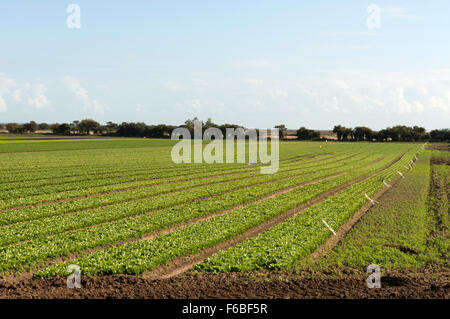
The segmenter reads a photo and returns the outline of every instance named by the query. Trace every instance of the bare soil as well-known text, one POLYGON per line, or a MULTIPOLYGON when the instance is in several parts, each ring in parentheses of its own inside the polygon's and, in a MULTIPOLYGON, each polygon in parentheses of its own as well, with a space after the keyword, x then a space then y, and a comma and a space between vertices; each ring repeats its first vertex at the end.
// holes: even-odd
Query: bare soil
POLYGON ((426 149, 435 150, 450 151, 450 144, 429 144, 425 146, 426 149))
POLYGON ((433 165, 450 165, 450 158, 445 158, 433 157, 432 159, 431 157, 430 163, 433 165))
POLYGON ((346 269, 315 272, 309 270, 298 273, 291 271, 216 274, 208 273, 196 273, 188 272, 175 277, 164 279, 152 279, 134 276, 116 275, 89 277, 82 277, 81 282, 82 287, 78 289, 67 289, 66 278, 55 278, 34 280, 30 279, 24 280, 0 280, 0 298, 30 298, 49 299, 60 298, 135 299, 201 299, 215 298, 266 299, 274 298, 281 299, 353 298, 364 299, 371 298, 450 299, 450 270, 446 268, 429 268, 381 271, 381 288, 368 289, 366 285, 367 274, 361 269, 346 269))

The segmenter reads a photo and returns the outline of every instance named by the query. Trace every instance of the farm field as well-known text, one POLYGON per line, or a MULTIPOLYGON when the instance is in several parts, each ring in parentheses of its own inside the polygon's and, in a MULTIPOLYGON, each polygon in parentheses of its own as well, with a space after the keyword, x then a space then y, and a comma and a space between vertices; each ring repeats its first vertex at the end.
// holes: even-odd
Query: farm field
MULTIPOLYGON (((0 296, 47 296, 49 286, 64 288, 66 277, 70 275, 69 265, 79 265, 85 284, 102 286, 115 280, 128 283, 130 292, 143 281, 155 283, 162 289, 172 280, 179 280, 180 285, 187 284, 187 278, 196 278, 199 284, 225 276, 231 280, 242 280, 242 276, 269 278, 271 284, 285 277, 294 280, 303 273, 312 274, 342 275, 342 268, 360 276, 366 266, 374 263, 389 271, 435 267, 448 278, 448 151, 427 150, 421 143, 372 143, 280 142, 279 171, 270 175, 260 175, 260 164, 174 164, 171 158, 171 150, 175 142, 168 140, 110 138, 79 140, 0 140, 0 296), (337 237, 324 225, 322 218, 337 232, 337 237), (370 198, 379 202, 370 206, 370 198)), ((438 280, 436 293, 443 294, 445 285, 438 280)), ((165 297, 155 290, 142 297, 165 297)), ((172 291, 175 297, 193 297, 172 291)), ((82 298, 83 289, 71 293, 82 298)), ((100 289, 98 295, 106 294, 100 289)))
POLYGON ((92 137, 89 136, 80 138, 74 137, 57 137, 47 136, 43 137, 21 136, 4 136, 0 135, 0 153, 29 152, 72 150, 104 149, 119 148, 159 147, 162 147, 175 144, 175 141, 163 139, 122 138, 92 137))

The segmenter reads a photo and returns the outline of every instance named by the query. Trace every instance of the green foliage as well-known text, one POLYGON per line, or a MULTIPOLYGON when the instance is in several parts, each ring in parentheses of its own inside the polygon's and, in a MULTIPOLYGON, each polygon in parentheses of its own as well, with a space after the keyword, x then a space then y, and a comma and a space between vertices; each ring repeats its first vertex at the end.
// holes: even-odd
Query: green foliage
POLYGON ((297 130, 297 135, 298 139, 303 140, 316 140, 320 139, 320 133, 317 131, 307 129, 304 127, 302 127, 297 130))
POLYGON ((196 267, 197 270, 218 272, 237 271, 249 271, 263 269, 273 270, 277 269, 288 269, 294 267, 300 259, 306 257, 311 253, 332 234, 325 226, 320 219, 324 218, 336 231, 342 225, 360 208, 367 202, 364 193, 372 196, 380 189, 385 186, 379 180, 391 181, 405 162, 409 161, 415 149, 400 161, 388 169, 360 182, 317 204, 312 206, 284 222, 253 238, 247 240, 229 249, 215 254, 196 267))
POLYGON ((447 195, 433 199, 435 192, 431 192, 431 208, 428 201, 430 178, 429 153, 424 153, 408 174, 406 179, 401 179, 384 195, 380 204, 375 206, 368 212, 364 216, 338 245, 316 266, 320 268, 339 267, 365 267, 370 264, 374 263, 384 268, 415 267, 433 263, 448 262, 449 242, 448 237, 442 236, 436 236, 437 224, 443 226, 448 224, 448 219, 442 223, 437 223, 432 211, 435 210, 441 217, 448 216, 448 204, 443 202, 447 195))
MULTIPOLYGON (((0 160, 3 166, 0 175, 0 272, 7 273, 26 270, 36 271, 44 264, 56 258, 78 254, 79 258, 69 263, 80 263, 83 273, 141 273, 163 264, 176 257, 194 253, 233 237, 259 224, 302 204, 335 187, 382 169, 401 155, 407 153, 400 162, 376 175, 367 182, 356 183, 371 195, 380 185, 383 180, 390 181, 398 170, 405 171, 404 166, 421 145, 416 144, 316 143, 280 143, 280 170, 274 175, 260 175, 260 165, 234 164, 173 164, 170 155, 172 140, 116 139, 91 139, 87 140, 20 141, 0 140, 0 160), (159 231, 186 223, 191 225, 158 236, 159 231), (129 244, 123 244, 149 235, 155 236, 150 240, 145 240, 129 244), (210 217, 225 210, 231 210, 199 223, 196 219, 210 217), (96 253, 88 254, 89 249, 101 249, 96 253), (33 152, 53 149, 57 152, 33 152), (18 150, 29 152, 23 153, 11 153, 18 150), (112 245, 119 245, 114 248, 104 248, 112 245)), ((253 266, 271 269, 289 267, 298 256, 312 250, 330 235, 315 218, 323 215, 334 227, 346 221, 357 206, 366 201, 358 188, 350 188, 335 195, 359 197, 358 201, 351 205, 347 197, 337 197, 311 207, 294 218, 273 229, 285 229, 281 225, 292 224, 301 235, 280 230, 273 238, 274 247, 258 246, 253 253, 257 258, 253 266), (312 232, 300 246, 293 244, 292 238, 303 238, 304 233, 312 232), (274 251, 266 257, 259 255, 264 247, 274 251)), ((65 273, 66 263, 57 263, 39 272, 35 276, 48 276, 65 273)), ((246 262, 242 254, 236 254, 238 261, 220 264, 219 269, 240 270, 246 262)))

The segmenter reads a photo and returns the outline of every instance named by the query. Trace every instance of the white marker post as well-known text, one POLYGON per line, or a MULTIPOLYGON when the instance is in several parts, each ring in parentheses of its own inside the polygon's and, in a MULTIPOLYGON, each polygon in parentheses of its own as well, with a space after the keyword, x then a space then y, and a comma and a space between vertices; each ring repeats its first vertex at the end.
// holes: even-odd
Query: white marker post
POLYGON ((365 193, 364 192, 365 197, 373 204, 371 205, 375 205, 375 203, 379 203, 377 201, 372 199, 365 193))
POLYGON ((397 171, 399 175, 403 178, 405 178, 403 174, 399 171, 397 171))
POLYGON ((388 188, 392 186, 388 184, 384 181, 386 180, 383 180, 383 184, 387 187, 388 187, 388 188))
POLYGON ((331 232, 336 236, 337 235, 335 231, 329 226, 323 218, 322 217, 322 221, 331 232))

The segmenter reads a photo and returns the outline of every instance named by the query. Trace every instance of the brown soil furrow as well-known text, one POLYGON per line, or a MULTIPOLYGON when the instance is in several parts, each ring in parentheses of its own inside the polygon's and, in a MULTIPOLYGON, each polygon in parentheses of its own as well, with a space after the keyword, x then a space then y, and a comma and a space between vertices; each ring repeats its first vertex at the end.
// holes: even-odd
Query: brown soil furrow
MULTIPOLYGON (((17 180, 5 182, 1 182, 0 185, 8 183, 9 184, 25 182, 36 182, 55 179, 56 180, 75 177, 82 177, 86 175, 86 173, 81 174, 75 174, 60 176, 53 176, 46 178, 39 178, 29 179, 17 180)), ((159 166, 143 168, 128 169, 129 168, 116 171, 116 173, 121 173, 125 174, 129 172, 139 172, 155 170, 160 171, 173 172, 177 171, 177 167, 169 167, 164 168, 159 166)), ((88 176, 97 176, 101 177, 103 175, 108 174, 112 171, 105 170, 107 171, 101 171, 93 173, 88 176)), ((173 175, 168 177, 172 177, 188 175, 193 172, 185 172, 182 174, 173 175)), ((57 185, 61 183, 48 184, 51 185, 57 185)), ((85 170, 87 169, 82 167, 81 169, 85 170)), ((70 169, 74 169, 73 167, 69 167, 70 169)), ((159 179, 157 177, 153 179, 159 179)), ((50 170, 49 168, 45 171, 50 170)))
MULTIPOLYGON (((170 194, 203 187, 206 185, 212 185, 231 182, 239 180, 249 179, 259 176, 257 175, 254 176, 237 178, 229 180, 213 182, 208 184, 203 184, 181 189, 160 193, 131 199, 120 202, 82 209, 65 212, 61 214, 51 216, 47 216, 31 219, 36 220, 48 219, 57 216, 74 214, 82 211, 86 211, 101 208, 107 207, 119 204, 124 204, 141 200, 152 198, 158 196, 170 194)), ((185 182, 184 181, 176 181, 157 184, 145 185, 145 187, 137 187, 131 190, 146 188, 149 188, 154 186, 171 184, 179 182, 185 182)), ((270 182, 276 181, 280 181, 294 176, 306 175, 309 173, 302 173, 304 174, 299 174, 280 179, 277 179, 265 182, 263 184, 270 182)), ((298 169, 298 167, 294 167, 294 168, 282 171, 284 173, 294 171, 298 169)), ((101 194, 103 195, 114 193, 118 193, 123 192, 120 190, 118 191, 113 191, 101 194)), ((34 204, 26 207, 32 207, 43 206, 48 203, 43 203, 42 205, 34 204)), ((7 211, 16 210, 21 208, 19 208, 0 210, 0 213, 7 211)), ((196 179, 201 180, 210 178, 209 176, 207 177, 193 178, 192 180, 196 179)), ((96 196, 83 196, 77 199, 81 199, 91 197, 97 197, 101 195, 96 196)), ((217 177, 229 175, 233 174, 225 174, 212 176, 217 177)), ((11 223, 11 224, 0 226, 0 230, 3 227, 14 224, 15 223, 11 223)), ((25 222, 30 220, 22 221, 20 222, 25 222)), ((62 202, 63 200, 59 201, 62 202)))
MULTIPOLYGON (((181 204, 170 205, 165 207, 144 212, 139 214, 123 217, 108 221, 94 224, 87 226, 67 230, 49 235, 48 238, 54 237, 56 235, 62 233, 74 232, 82 230, 116 222, 122 220, 128 219, 135 218, 147 215, 169 208, 173 208, 185 205, 185 203, 179 203, 181 204)), ((285 180, 293 177, 297 177, 303 175, 308 175, 306 174, 297 174, 299 175, 290 176, 264 182, 260 183, 260 182, 248 185, 233 189, 218 193, 213 194, 193 200, 191 202, 197 202, 211 198, 245 189, 252 187, 256 185, 262 185, 267 184, 273 182, 277 182, 285 180)), ((6 247, 11 245, 15 245, 20 243, 29 242, 34 239, 29 239, 16 242, 6 245, 0 247, 6 247)), ((87 211, 85 210, 74 211, 72 212, 66 213, 63 215, 68 215, 83 211, 87 211)), ((55 216, 47 217, 44 219, 49 219, 55 216)), ((133 200, 130 201, 122 202, 121 204, 133 201, 133 200)), ((112 205, 106 205, 101 207, 107 207, 112 205)), ((151 196, 147 198, 155 197, 151 196)), ((6 227, 5 225, 1 227, 6 227)))
MULTIPOLYGON (((329 179, 341 176, 347 173, 346 171, 331 175, 318 179, 306 182, 299 185, 293 186, 273 193, 262 197, 253 201, 243 204, 237 205, 229 209, 224 210, 216 212, 216 213, 179 224, 164 230, 160 233, 156 234, 158 235, 165 234, 177 229, 182 228, 188 225, 210 219, 230 212, 236 210, 243 208, 248 205, 260 202, 292 191, 310 185, 329 179)), ((148 240, 153 238, 157 235, 151 234, 143 237, 139 240, 148 240)), ((374 164, 383 159, 383 157, 371 163, 366 166, 370 166, 374 164)))
POLYGON ((313 155, 304 157, 298 156, 297 156, 293 158, 292 159, 293 162, 303 161, 305 160, 312 159, 325 156, 328 155, 332 154, 330 153, 320 153, 322 154, 313 155), (299 157, 301 158, 298 158, 299 157))
MULTIPOLYGON (((9 184, 25 182, 29 182, 31 181, 36 182, 54 179, 68 178, 75 177, 80 177, 86 174, 75 174, 73 175, 69 175, 58 177, 41 178, 27 179, 19 180, 4 182, 0 182, 0 185, 5 184, 9 184)), ((282 160, 280 158, 280 163, 294 163, 293 159, 298 157, 302 158, 303 154, 295 157, 282 160)), ((177 169, 173 167, 169 168, 151 168, 151 167, 147 169, 155 169, 167 171, 176 171, 177 169)), ((106 171, 104 172, 98 172, 92 175, 99 175, 99 176, 110 173, 110 171, 106 171)), ((191 173, 189 172, 180 174, 170 176, 168 177, 173 177, 189 175, 191 173)), ((312 156, 308 159, 312 159, 315 157, 320 157, 331 153, 323 153, 325 154, 320 154, 312 156)), ((146 180, 161 179, 157 177, 158 178, 146 179, 138 179, 144 181, 146 180)), ((128 169, 119 171, 122 173, 125 173, 129 171, 128 169)), ((62 183, 55 183, 53 184, 47 184, 50 185, 58 185, 62 183)), ((224 170, 229 171, 234 170, 234 168, 224 170)), ((243 170, 243 172, 252 171, 250 170, 243 170)), ((138 169, 133 170, 134 171, 143 171, 138 169)), ((340 155, 338 154, 335 156, 329 158, 332 158, 340 155)), ((304 158, 309 157, 308 155, 304 158)), ((161 177, 164 178, 166 177, 161 177)))
MULTIPOLYGON (((190 201, 193 202, 197 202, 208 199, 220 196, 221 195, 230 193, 253 187, 256 185, 264 185, 273 182, 277 182, 286 180, 290 178, 299 176, 308 174, 300 174, 298 175, 290 176, 279 179, 256 183, 225 191, 224 192, 216 193, 200 198, 190 201)), ((186 204, 182 203, 168 206, 162 208, 149 211, 139 214, 125 217, 101 223, 95 224, 80 228, 68 230, 67 232, 74 232, 80 230, 98 226, 115 222, 121 220, 133 218, 151 214, 164 209, 178 207, 186 204)), ((280 194, 286 192, 290 191, 291 188, 296 188, 300 186, 295 186, 284 190, 279 191, 280 194)), ((310 184, 310 182, 300 185, 301 186, 310 184)), ((275 196, 278 192, 268 196, 275 196)), ((344 174, 343 173, 339 174, 336 174, 336 176, 344 174)), ((238 205, 243 207, 246 205, 238 205)))
POLYGON ((53 150, 31 151, 26 151, 6 152, 0 153, 1 154, 33 154, 38 153, 36 154, 43 153, 66 152, 73 151, 71 152, 81 151, 85 151, 100 150, 98 151, 107 150, 116 150, 121 149, 119 150, 129 149, 134 150, 132 149, 137 149, 152 148, 150 149, 157 148, 165 148, 174 147, 169 145, 170 146, 155 146, 149 147, 145 146, 139 147, 124 147, 104 148, 95 148, 75 149, 71 149, 53 150))
POLYGON ((316 204, 361 181, 371 177, 379 172, 388 168, 394 164, 403 157, 404 154, 388 165, 369 174, 359 177, 356 179, 338 186, 319 195, 303 204, 295 207, 269 220, 255 226, 243 233, 229 240, 207 248, 195 255, 178 257, 168 262, 167 264, 150 271, 144 275, 145 277, 167 279, 178 275, 188 270, 197 264, 201 262, 210 256, 222 250, 224 250, 236 245, 249 238, 254 237, 284 221, 311 206, 316 204))
POLYGON ((241 209, 251 204, 258 203, 292 191, 310 185, 329 179, 337 177, 345 174, 348 172, 344 172, 332 175, 322 178, 315 180, 310 181, 302 184, 290 187, 276 192, 259 198, 259 199, 243 204, 237 205, 229 209, 219 211, 215 213, 205 216, 184 222, 173 226, 163 230, 157 233, 151 234, 143 237, 139 240, 148 240, 152 239, 157 236, 169 233, 175 230, 180 229, 192 224, 208 220, 218 216, 223 215, 230 212, 241 209))
MULTIPOLYGON (((371 202, 367 202, 344 224, 336 231, 336 236, 329 237, 327 241, 323 244, 318 247, 309 257, 308 265, 311 265, 316 262, 334 248, 344 237, 353 227, 358 221, 372 206, 371 202)), ((376 200, 379 198, 390 188, 386 187, 377 192, 371 199, 376 200)), ((397 182, 400 177, 398 176, 391 182, 391 186, 397 182)))
MULTIPOLYGON (((213 185, 241 180, 247 179, 251 179, 253 177, 244 177, 242 178, 237 178, 229 180, 213 182, 208 184, 204 184, 193 186, 189 188, 184 188, 166 192, 135 198, 116 203, 108 204, 95 207, 91 207, 72 211, 65 212, 61 214, 32 219, 33 220, 41 220, 50 219, 56 216, 70 215, 76 213, 83 212, 96 209, 105 208, 116 205, 121 204, 125 204, 138 201, 140 200, 144 200, 159 196, 177 193, 182 192, 187 190, 191 190, 211 185, 213 185)), ((0 229, 9 226, 15 223, 11 223, 11 224, 0 226, 0 229)), ((166 206, 162 208, 168 208, 173 206, 166 206)), ((26 222, 31 220, 21 221, 22 222, 26 222)), ((303 175, 301 174, 297 175, 294 176, 303 175)), ((268 182, 263 182, 266 183, 268 182)), ((212 196, 215 194, 211 195, 212 196)))
POLYGON ((40 203, 23 205, 0 210, 0 213, 7 211, 16 210, 29 207, 36 207, 71 201, 87 198, 97 197, 107 195, 129 191, 159 186, 170 184, 190 181, 195 180, 199 180, 212 178, 236 174, 236 173, 231 172, 227 173, 209 176, 191 178, 187 179, 158 183, 143 185, 121 189, 103 192, 95 193, 87 195, 73 197, 40 203))
MULTIPOLYGON (((131 187, 115 190, 103 192, 95 193, 87 195, 73 197, 40 203, 23 205, 4 209, 0 209, 0 213, 7 211, 16 210, 29 207, 36 207, 71 201, 87 198, 96 197, 111 194, 124 192, 132 190, 136 190, 141 189, 170 184, 195 180, 199 180, 225 176, 240 173, 247 173, 252 171, 255 169, 250 169, 237 172, 235 170, 231 170, 231 172, 220 174, 213 175, 209 176, 195 177, 186 179, 157 183, 143 185, 131 187)), ((291 168, 293 169, 284 170, 283 172, 288 172, 299 168, 291 168)), ((148 179, 149 181, 154 180, 159 178, 151 178, 153 179, 148 179)), ((346 160, 348 158, 345 158, 338 161, 346 160)), ((145 179, 140 181, 147 181, 145 179)), ((183 174, 179 176, 184 176, 183 174)), ((171 177, 176 177, 175 175, 171 177)))
MULTIPOLYGON (((308 264, 311 265, 327 254, 332 249, 336 246, 353 227, 359 220, 372 206, 371 202, 367 202, 344 224, 340 227, 336 233, 336 236, 329 237, 327 241, 323 244, 318 247, 309 257, 308 264)), ((372 198, 374 201, 381 197, 384 193, 390 189, 390 187, 384 187, 373 196, 372 198)), ((397 175, 391 183, 391 187, 401 178, 397 175)), ((393 163, 389 166, 391 166, 395 163, 393 163)), ((412 161, 415 162, 415 160, 412 161)))
MULTIPOLYGON (((175 230, 172 228, 178 225, 174 225, 162 230, 158 232, 153 232, 149 234, 142 237, 131 238, 125 241, 113 244, 110 244, 88 249, 83 250, 65 257, 61 257, 54 259, 49 260, 39 265, 32 268, 37 269, 42 269, 47 266, 54 263, 58 263, 72 260, 76 258, 80 255, 90 254, 96 251, 108 248, 108 247, 124 245, 143 240, 148 240, 158 235, 160 235, 175 230), (171 229, 170 231, 167 229, 171 229)), ((223 214, 230 211, 241 208, 253 202, 252 200, 244 205, 237 205, 236 207, 222 211, 223 213, 217 212, 217 214, 223 214)), ((32 278, 33 273, 29 271, 27 272, 22 272, 18 278, 22 279, 27 278, 32 278)), ((384 157, 382 157, 372 162, 364 167, 369 167, 379 161, 384 157)), ((402 155, 391 163, 386 168, 391 166, 403 156, 402 155)), ((199 222, 199 218, 191 220, 187 222, 194 223, 199 222)), ((274 197, 272 193, 266 197, 274 197)), ((297 187, 306 186, 302 184, 301 185, 297 185, 297 187)), ((332 177, 326 177, 320 180, 331 178, 332 177)), ((187 226, 185 225, 178 227, 181 228, 187 226)), ((372 174, 374 174, 383 169, 381 169, 372 174)), ((347 172, 343 172, 340 174, 344 174, 347 172)), ((260 198, 255 201, 261 200, 260 198)), ((208 218, 215 217, 213 216, 208 218)))
MULTIPOLYGON (((72 229, 60 232, 60 233, 73 232, 102 225, 112 223, 121 220, 132 218, 136 218, 142 216, 151 214, 167 208, 172 208, 181 206, 185 203, 166 206, 160 209, 156 209, 139 214, 129 216, 105 222, 93 224, 88 226, 72 229)), ((212 194, 205 197, 194 200, 192 202, 196 202, 210 198, 237 191, 255 186, 256 184, 251 184, 246 186, 241 187, 227 191, 219 193, 212 194)), ((310 185, 310 181, 306 183, 283 190, 277 192, 271 195, 264 199, 272 198, 279 195, 290 191, 296 188, 305 186, 310 185)), ((299 174, 295 175, 286 177, 280 179, 272 180, 261 183, 256 183, 258 185, 262 185, 267 184, 273 182, 277 182, 285 180, 290 178, 308 174, 299 174)), ((65 213, 57 216, 74 214, 83 211, 91 210, 96 208, 88 208, 90 209, 79 210, 65 213)), ((316 181, 318 182, 330 178, 339 176, 344 174, 347 172, 344 172, 329 176, 316 181)), ((368 167, 373 165, 383 159, 385 157, 380 157, 380 158, 371 163, 366 166, 368 167)), ((23 241, 12 243, 15 244, 25 242, 29 242, 33 240, 23 240, 23 241)), ((136 199, 126 201, 120 203, 123 204, 130 202, 136 201, 136 199)), ((143 198, 139 199, 145 199, 161 195, 159 194, 143 198)), ((244 207, 244 205, 240 205, 232 209, 238 209, 244 207)), ((57 233, 47 236, 50 238, 54 236, 59 233, 57 233)), ((105 205, 100 207, 107 207, 115 204, 105 205)), ((55 216, 51 216, 41 219, 49 219, 55 216)), ((171 193, 179 192, 175 191, 171 193)), ((1 226, 0 228, 7 226, 1 226)), ((5 246, 12 245, 9 244, 5 246)))
MULTIPOLYGON (((90 249, 88 249, 78 252, 66 257, 61 257, 47 261, 41 265, 33 268, 36 269, 41 269, 51 264, 56 263, 63 262, 75 259, 82 254, 90 254, 94 252, 108 248, 108 247, 125 245, 144 240, 149 240, 157 236, 163 235, 190 225, 219 216, 244 207, 253 203, 259 202, 294 190, 300 188, 328 179, 336 177, 344 174, 347 172, 341 172, 341 173, 332 175, 319 179, 306 182, 299 185, 293 186, 259 198, 248 202, 244 204, 240 204, 228 209, 215 212, 215 213, 205 216, 188 220, 151 233, 147 235, 140 237, 129 238, 129 239, 118 243, 101 246, 90 249)), ((25 272, 19 277, 28 278, 32 276, 32 272, 25 272)), ((126 218, 132 218, 131 216, 126 218)))

